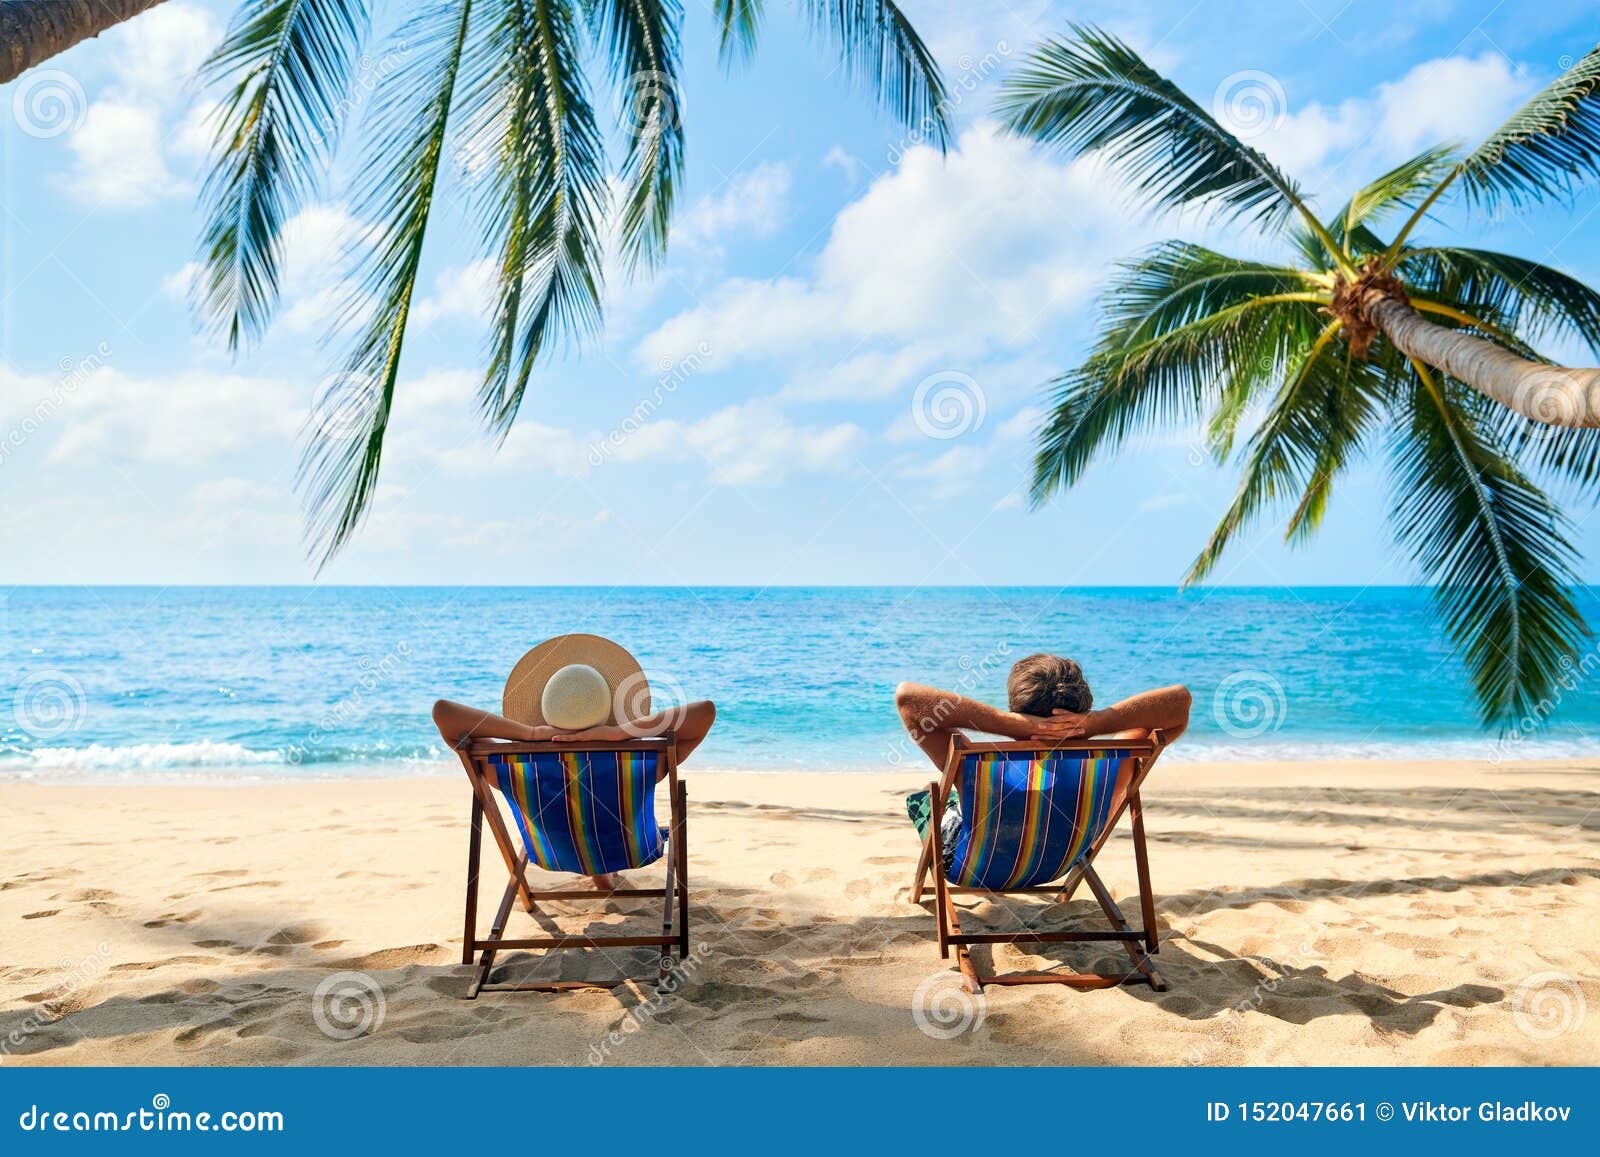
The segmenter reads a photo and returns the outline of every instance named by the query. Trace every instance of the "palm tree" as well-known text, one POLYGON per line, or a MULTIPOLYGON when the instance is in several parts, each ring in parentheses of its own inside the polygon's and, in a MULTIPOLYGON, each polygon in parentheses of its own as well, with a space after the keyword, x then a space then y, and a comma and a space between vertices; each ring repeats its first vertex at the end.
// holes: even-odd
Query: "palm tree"
MULTIPOLYGON (((681 0, 418 0, 418 10, 395 33, 402 63, 376 85, 374 118, 357 193, 357 211, 374 224, 354 262, 355 289, 335 328, 350 341, 342 370, 318 404, 301 472, 313 549, 325 563, 365 518, 373 494, 424 246, 449 157, 464 156, 483 171, 470 194, 485 244, 499 271, 479 404, 488 429, 501 440, 509 433, 537 360, 553 343, 581 339, 599 324, 602 268, 609 223, 632 270, 647 271, 663 256, 684 157, 678 105, 681 0), (621 191, 614 215, 601 123, 582 61, 591 48, 607 67, 627 140, 618 175, 621 191)), ((202 309, 233 346, 262 332, 276 303, 283 225, 315 187, 331 154, 369 20, 369 0, 247 0, 204 75, 231 85, 222 107, 216 165, 205 188, 202 309)), ((930 53, 894 0, 802 0, 813 29, 840 52, 848 76, 875 91, 900 120, 943 148, 947 130, 945 89, 930 53)), ((759 34, 765 0, 713 0, 724 61, 748 54, 759 34)))
POLYGON ((25 70, 158 4, 164 0, 0 0, 0 85, 13 80, 25 70))
MULTIPOLYGON (((586 337, 601 321, 602 260, 613 236, 631 272, 648 272, 663 256, 685 157, 678 88, 682 0, 415 0, 380 68, 361 58, 376 0, 243 0, 224 40, 202 69, 202 79, 222 88, 213 164, 202 194, 204 221, 198 296, 201 312, 233 350, 263 335, 278 302, 285 225, 320 189, 358 84, 374 89, 355 203, 372 228, 348 253, 351 293, 329 328, 345 346, 341 367, 312 414, 301 472, 311 549, 323 564, 349 539, 370 509, 428 230, 452 170, 463 169, 478 227, 499 275, 479 403, 487 427, 500 440, 510 431, 538 357, 554 344, 586 337), (583 62, 603 60, 625 143, 614 204, 601 119, 583 62)), ((813 30, 839 53, 849 80, 870 89, 919 139, 944 149, 948 131, 946 90, 929 51, 894 0, 798 0, 813 30)), ((15 21, 18 46, 10 62, 17 72, 153 3, 0 3, 0 21, 15 21), (20 9, 54 9, 50 21, 25 21, 20 9)), ((712 0, 724 62, 745 58, 759 38, 766 0, 712 0)))
POLYGON ((1237 455, 1243 473, 1233 500, 1184 580, 1203 581, 1238 532, 1274 510, 1284 516, 1287 542, 1300 543, 1316 532, 1338 473, 1381 444, 1387 450, 1393 486, 1392 527, 1432 587, 1435 606, 1469 670, 1485 724, 1547 713, 1547 697, 1588 630, 1573 600, 1577 580, 1570 524, 1534 477, 1587 488, 1600 479, 1600 432, 1589 392, 1597 372, 1555 367, 1532 348, 1536 341, 1573 336, 1600 354, 1600 293, 1536 261, 1475 248, 1417 243, 1413 235, 1449 192, 1463 193, 1469 206, 1490 211, 1572 194, 1580 181, 1600 176, 1600 49, 1590 53, 1535 97, 1474 151, 1433 147, 1378 177, 1325 220, 1291 180, 1112 36, 1076 25, 1069 36, 1041 44, 1005 83, 998 104, 1007 128, 1072 155, 1097 154, 1150 206, 1209 209, 1223 220, 1248 222, 1282 245, 1282 261, 1245 260, 1182 241, 1160 243, 1117 269, 1105 291, 1103 332, 1084 363, 1051 383, 1051 409, 1038 435, 1032 490, 1035 507, 1074 484, 1097 455, 1117 448, 1137 427, 1204 420, 1209 448, 1220 463, 1237 455), (1401 226, 1386 240, 1377 230, 1403 210, 1401 226))

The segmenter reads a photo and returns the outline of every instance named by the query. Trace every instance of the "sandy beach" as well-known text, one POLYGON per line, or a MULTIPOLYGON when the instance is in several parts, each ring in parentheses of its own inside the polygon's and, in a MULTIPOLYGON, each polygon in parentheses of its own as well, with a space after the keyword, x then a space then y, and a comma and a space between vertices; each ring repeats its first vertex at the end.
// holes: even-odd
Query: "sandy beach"
MULTIPOLYGON (((468 798, 461 776, 227 787, 8 784, 0 788, 0 929, 0 1063, 9 1064, 1493 1064, 1597 1064, 1600 1051, 1600 762, 1500 763, 1163 764, 1145 793, 1166 993, 1138 986, 1089 993, 1047 986, 989 989, 980 1000, 963 996, 932 944, 933 917, 903 899, 917 850, 900 798, 926 776, 689 774, 695 953, 673 998, 635 987, 564 994, 489 993, 467 1002, 460 957, 468 798)), ((1083 897, 1065 906, 966 904, 972 925, 1068 927, 1099 915, 1083 897)), ((1119 965, 1117 948, 995 948, 998 969, 1119 965)), ((554 908, 563 929, 651 919, 621 903, 554 908)), ((1132 894, 1134 874, 1125 830, 1098 862, 1119 901, 1132 894)), ((623 964, 648 972, 649 957, 598 959, 574 952, 554 966, 565 979, 601 975, 623 964)), ((483 928, 504 875, 487 857, 483 928)))

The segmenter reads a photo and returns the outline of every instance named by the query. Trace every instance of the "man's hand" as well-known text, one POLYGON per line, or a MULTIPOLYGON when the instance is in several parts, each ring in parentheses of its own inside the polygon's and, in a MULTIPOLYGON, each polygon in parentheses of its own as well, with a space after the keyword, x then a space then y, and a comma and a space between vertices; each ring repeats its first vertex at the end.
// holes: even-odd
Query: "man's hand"
POLYGON ((1032 717, 1036 729, 1030 737, 1034 740, 1047 743, 1082 738, 1090 735, 1093 724, 1092 713, 1078 713, 1056 708, 1050 717, 1032 717))

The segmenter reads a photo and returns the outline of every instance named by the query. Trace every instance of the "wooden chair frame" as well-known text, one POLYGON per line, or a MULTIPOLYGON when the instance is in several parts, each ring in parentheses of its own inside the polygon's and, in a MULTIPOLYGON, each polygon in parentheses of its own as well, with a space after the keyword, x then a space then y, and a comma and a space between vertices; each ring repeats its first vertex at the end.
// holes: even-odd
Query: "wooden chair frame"
POLYGON ((689 953, 687 826, 687 791, 677 772, 675 735, 670 732, 646 739, 601 743, 521 742, 469 739, 456 748, 473 790, 469 844, 462 964, 477 965, 466 996, 472 1000, 482 991, 528 991, 547 992, 614 987, 653 978, 636 977, 591 981, 558 981, 490 985, 488 981, 497 952, 508 949, 556 951, 567 948, 593 949, 655 947, 661 950, 655 984, 663 987, 673 969, 672 950, 675 946, 680 963, 689 953), (588 889, 534 890, 525 876, 529 863, 527 852, 517 848, 496 800, 497 788, 486 759, 495 754, 547 753, 552 752, 657 752, 665 762, 670 812, 665 856, 666 876, 664 888, 618 888, 604 892, 588 889), (540 901, 602 901, 617 898, 662 899, 662 930, 659 935, 597 936, 559 936, 508 939, 503 936, 514 900, 520 899, 524 910, 533 915, 540 901), (477 936, 477 911, 483 825, 486 821, 510 877, 486 938, 477 936))
POLYGON ((929 784, 932 813, 910 893, 911 902, 920 905, 930 870, 934 876, 936 928, 941 959, 948 959, 953 947, 966 991, 980 994, 985 984, 1010 985, 1053 983, 1083 989, 1111 988, 1126 983, 1148 983, 1159 992, 1168 987, 1150 959, 1160 951, 1139 788, 1167 743, 1158 730, 1148 740, 1124 741, 1104 738, 1066 741, 1050 747, 1034 742, 971 743, 963 735, 954 735, 942 780, 929 784), (1131 751, 1136 762, 1126 791, 1118 808, 1084 854, 1059 883, 1005 890, 954 886, 947 881, 943 869, 943 817, 947 800, 965 756, 991 752, 1048 751, 1059 752, 1103 750, 1109 748, 1131 751), (1085 881, 1113 928, 1099 931, 963 933, 952 897, 959 894, 1017 895, 1056 895, 1056 903, 1066 903, 1085 881), (1121 943, 1134 967, 1125 976, 1091 973, 1018 973, 980 976, 972 960, 969 945, 1004 943, 1031 944, 1110 941, 1121 943), (1126 810, 1130 815, 1139 888, 1142 928, 1132 929, 1092 865, 1126 810))

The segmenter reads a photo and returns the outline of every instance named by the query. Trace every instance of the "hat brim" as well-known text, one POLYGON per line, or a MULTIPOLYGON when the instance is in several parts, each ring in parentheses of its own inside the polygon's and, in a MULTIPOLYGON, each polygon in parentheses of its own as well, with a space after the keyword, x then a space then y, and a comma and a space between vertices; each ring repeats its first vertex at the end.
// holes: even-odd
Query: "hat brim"
POLYGON ((616 725, 636 720, 650 714, 651 704, 648 683, 640 665, 628 651, 611 640, 591 634, 568 634, 549 639, 533 647, 515 665, 506 683, 501 712, 508 718, 533 726, 546 725, 541 706, 545 685, 555 672, 571 664, 585 664, 597 670, 610 688, 612 704, 605 725, 616 725))

